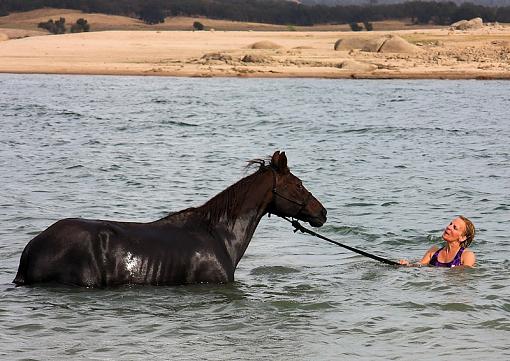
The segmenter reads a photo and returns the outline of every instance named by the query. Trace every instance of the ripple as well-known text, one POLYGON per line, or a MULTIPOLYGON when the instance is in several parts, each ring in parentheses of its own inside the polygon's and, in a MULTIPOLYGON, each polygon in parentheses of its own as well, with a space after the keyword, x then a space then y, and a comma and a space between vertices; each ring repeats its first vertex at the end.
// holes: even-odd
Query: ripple
POLYGON ((413 311, 421 311, 427 308, 427 305, 409 301, 408 302, 404 302, 395 304, 393 304, 393 306, 398 307, 400 307, 412 310, 413 311))
POLYGON ((65 168, 68 170, 81 168, 85 167, 83 165, 79 164, 77 165, 75 165, 71 166, 65 168))
POLYGON ((386 202, 381 204, 382 207, 386 207, 400 204, 401 203, 394 201, 390 201, 392 202, 386 202))
POLYGON ((161 124, 168 125, 174 125, 184 127, 199 127, 199 125, 198 124, 194 124, 181 121, 165 120, 161 121, 161 124))
POLYGON ((331 309, 336 307, 327 302, 313 303, 305 303, 293 300, 278 300, 273 302, 272 300, 271 305, 275 307, 280 311, 291 311, 298 310, 315 311, 326 310, 331 309))
POLYGON ((479 325, 480 327, 488 329, 493 329, 497 330, 510 331, 510 323, 508 319, 506 318, 497 318, 499 319, 495 319, 482 322, 479 325))
POLYGON ((45 326, 35 323, 24 323, 26 324, 22 324, 8 327, 9 330, 13 330, 14 331, 31 333, 43 330, 45 329, 45 326))
POLYGON ((474 311, 476 308, 474 306, 462 303, 458 303, 454 302, 455 303, 436 304, 432 304, 432 306, 437 308, 443 311, 454 311, 465 312, 474 311))
POLYGON ((377 205, 373 203, 355 202, 357 203, 347 203, 343 206, 348 207, 369 207, 377 205))
POLYGON ((281 266, 262 266, 254 269, 250 272, 253 275, 284 275, 297 273, 302 272, 299 270, 294 268, 281 266))
POLYGON ((329 232, 342 235, 347 235, 351 234, 358 235, 366 234, 366 230, 360 227, 344 226, 329 225, 325 224, 321 229, 322 230, 329 233, 329 232))

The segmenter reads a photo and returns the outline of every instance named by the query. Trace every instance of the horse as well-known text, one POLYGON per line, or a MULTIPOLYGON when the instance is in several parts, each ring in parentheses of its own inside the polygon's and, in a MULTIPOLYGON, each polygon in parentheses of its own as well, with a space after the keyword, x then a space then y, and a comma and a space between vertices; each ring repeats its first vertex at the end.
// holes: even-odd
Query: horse
POLYGON ((173 213, 161 219, 147 223, 125 222, 71 218, 59 220, 31 240, 23 250, 17 274, 13 281, 17 286, 48 283, 73 286, 102 288, 123 285, 176 285, 202 283, 226 283, 234 281, 234 272, 246 250, 262 217, 266 214, 295 218, 316 227, 322 226, 326 221, 327 210, 303 185, 300 179, 293 175, 288 168, 285 152, 276 151, 268 164, 260 159, 247 162, 259 166, 257 170, 229 187, 199 207, 192 207, 173 213))

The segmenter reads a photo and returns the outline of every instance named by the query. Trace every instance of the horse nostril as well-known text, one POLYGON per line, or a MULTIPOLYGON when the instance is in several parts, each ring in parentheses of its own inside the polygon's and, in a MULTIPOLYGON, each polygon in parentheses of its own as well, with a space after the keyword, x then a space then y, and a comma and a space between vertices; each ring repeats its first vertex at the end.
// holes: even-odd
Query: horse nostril
POLYGON ((322 212, 322 214, 326 219, 327 214, 327 210, 324 208, 323 207, 321 214, 322 212))

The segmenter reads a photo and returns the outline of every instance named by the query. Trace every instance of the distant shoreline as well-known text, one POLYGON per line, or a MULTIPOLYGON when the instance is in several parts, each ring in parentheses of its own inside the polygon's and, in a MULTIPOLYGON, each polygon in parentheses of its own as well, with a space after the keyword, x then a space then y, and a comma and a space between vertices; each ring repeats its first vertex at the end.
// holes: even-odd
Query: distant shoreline
POLYGON ((483 79, 510 80, 510 27, 486 28, 475 31, 463 32, 444 29, 430 29, 364 32, 334 32, 210 31, 109 31, 32 37, 0 41, 0 73, 110 75, 142 75, 188 77, 307 78, 345 79, 349 78, 370 79, 483 79), (354 47, 334 51, 335 43, 340 39, 353 39, 370 43, 385 38, 396 38, 411 49, 370 52, 354 47))
POLYGON ((510 80, 510 74, 504 73, 487 75, 461 74, 445 74, 427 73, 410 75, 406 74, 384 76, 380 75, 373 76, 368 74, 335 75, 327 74, 322 75, 318 74, 309 74, 311 75, 301 74, 297 75, 291 74, 284 74, 278 75, 272 74, 242 75, 226 75, 222 74, 214 75, 193 74, 189 75, 184 75, 181 73, 173 73, 169 72, 161 73, 139 72, 121 72, 117 71, 113 72, 78 72, 56 71, 52 72, 34 71, 25 71, 21 72, 11 71, 0 71, 0 74, 27 75, 58 75, 81 76, 121 76, 144 77, 205 78, 234 78, 257 79, 316 79, 343 80, 347 79, 364 80, 474 80, 487 81, 510 80))

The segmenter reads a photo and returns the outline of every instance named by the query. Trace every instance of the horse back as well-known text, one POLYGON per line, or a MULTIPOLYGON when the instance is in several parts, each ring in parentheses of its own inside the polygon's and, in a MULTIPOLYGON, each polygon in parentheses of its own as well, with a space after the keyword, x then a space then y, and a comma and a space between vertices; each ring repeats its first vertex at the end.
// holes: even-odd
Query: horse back
POLYGON ((37 283, 55 283, 94 287, 101 287, 124 284, 173 284, 229 281, 231 277, 225 260, 199 227, 175 227, 170 224, 142 223, 127 223, 110 221, 77 219, 64 219, 55 223, 30 241, 23 251, 18 272, 14 281, 17 285, 37 283))

